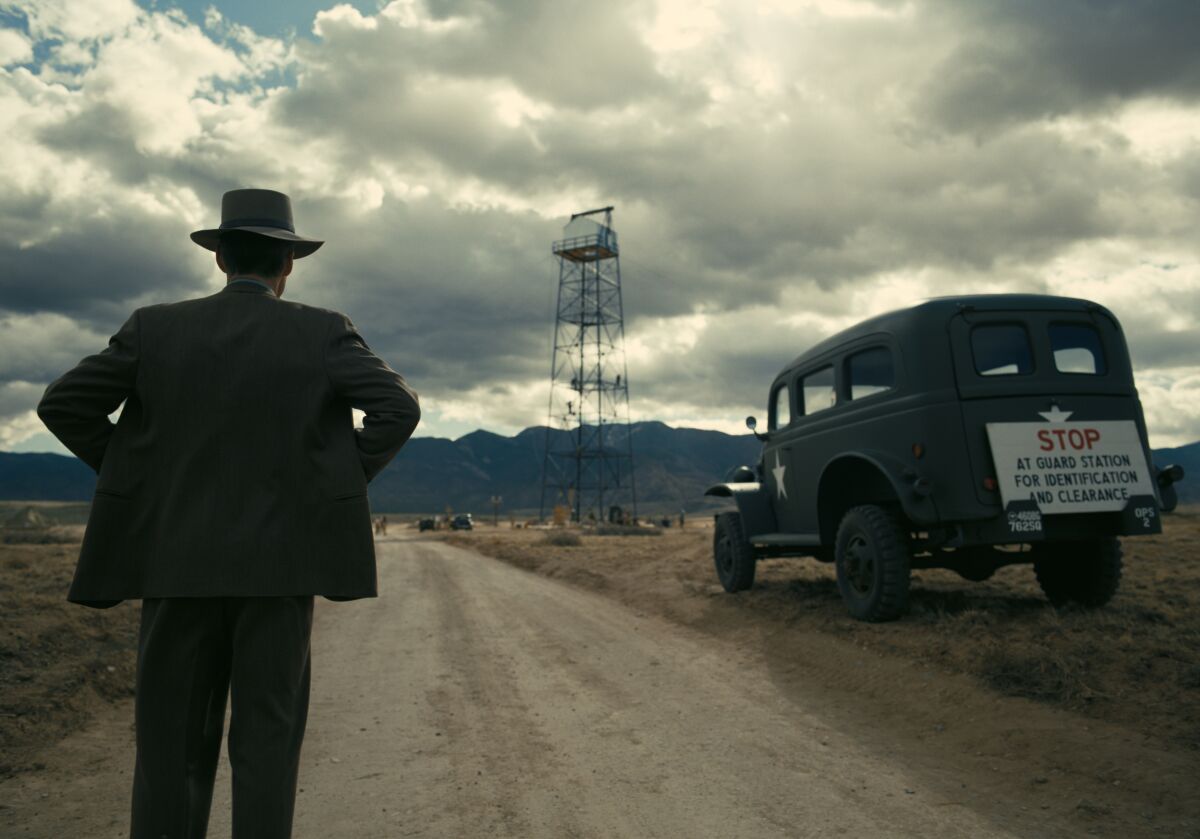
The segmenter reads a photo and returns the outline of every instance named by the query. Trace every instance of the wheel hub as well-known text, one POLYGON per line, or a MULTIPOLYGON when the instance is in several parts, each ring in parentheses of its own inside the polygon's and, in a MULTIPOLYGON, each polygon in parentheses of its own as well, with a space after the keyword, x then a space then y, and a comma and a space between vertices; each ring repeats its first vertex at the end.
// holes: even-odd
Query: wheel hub
POLYGON ((717 556, 718 563, 722 571, 727 574, 732 572, 733 564, 733 553, 729 538, 727 536, 720 539, 718 543, 717 556))
POLYGON ((868 595, 873 587, 875 571, 875 561, 874 552, 863 536, 856 534, 849 541, 845 549, 845 572, 847 580, 856 594, 861 595, 868 595))

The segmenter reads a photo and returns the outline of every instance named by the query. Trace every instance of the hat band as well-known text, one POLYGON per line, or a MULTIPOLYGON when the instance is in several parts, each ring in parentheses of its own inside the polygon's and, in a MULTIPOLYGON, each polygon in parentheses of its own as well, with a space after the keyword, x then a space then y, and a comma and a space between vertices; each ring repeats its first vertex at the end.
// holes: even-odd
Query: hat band
POLYGON ((219 229, 224 230, 241 227, 271 227, 286 230, 294 234, 295 232, 293 224, 274 218, 242 218, 221 222, 219 229))

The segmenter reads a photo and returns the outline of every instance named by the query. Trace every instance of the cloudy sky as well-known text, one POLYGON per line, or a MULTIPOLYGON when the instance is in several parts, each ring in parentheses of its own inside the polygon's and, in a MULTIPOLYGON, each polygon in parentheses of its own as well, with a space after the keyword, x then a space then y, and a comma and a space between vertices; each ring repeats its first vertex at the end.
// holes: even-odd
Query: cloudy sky
POLYGON ((612 203, 621 240, 633 418, 738 431, 747 412, 762 414, 768 382, 782 365, 817 340, 865 316, 945 293, 1020 291, 1084 296, 1110 306, 1126 326, 1154 446, 1200 441, 1200 85, 1200 5, 1192 0, 909 0, 612 0, 604 3, 563 0, 215 3, 165 0, 0 0, 0 450, 61 451, 32 411, 46 383, 104 343, 135 306, 213 293, 224 279, 187 233, 218 223, 221 192, 241 186, 266 186, 292 194, 300 232, 329 240, 324 249, 299 263, 286 292, 290 299, 347 311, 366 338, 423 396, 423 434, 454 437, 481 426, 504 434, 545 421, 557 269, 548 249, 572 211, 612 203))

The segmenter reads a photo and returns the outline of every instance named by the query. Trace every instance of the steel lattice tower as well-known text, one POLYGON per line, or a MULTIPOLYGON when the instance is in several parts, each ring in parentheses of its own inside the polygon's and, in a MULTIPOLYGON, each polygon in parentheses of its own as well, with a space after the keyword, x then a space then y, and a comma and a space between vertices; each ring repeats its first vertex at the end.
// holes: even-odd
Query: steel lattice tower
POLYGON ((559 259, 558 301, 551 374, 551 389, 542 478, 541 514, 544 518, 548 505, 568 505, 576 522, 593 512, 598 521, 604 521, 613 505, 637 516, 625 351, 619 251, 610 206, 573 215, 561 240, 553 243, 552 251, 559 259), (605 216, 603 225, 590 218, 598 214, 605 216))

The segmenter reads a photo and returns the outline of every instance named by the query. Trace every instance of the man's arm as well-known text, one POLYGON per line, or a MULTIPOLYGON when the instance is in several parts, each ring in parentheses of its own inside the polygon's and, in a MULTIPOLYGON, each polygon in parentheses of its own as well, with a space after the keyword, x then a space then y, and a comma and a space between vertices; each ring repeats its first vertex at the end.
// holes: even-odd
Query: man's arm
POLYGON ((138 366, 138 312, 135 311, 109 342, 108 348, 99 353, 86 357, 73 368, 48 385, 37 407, 38 416, 52 433, 71 451, 98 473, 108 444, 115 427, 108 417, 134 390, 138 366))
POLYGON ((371 351, 350 320, 340 313, 331 327, 327 348, 326 367, 334 391, 352 406, 365 412, 363 428, 356 430, 356 444, 367 481, 372 480, 391 460, 413 433, 420 419, 420 410, 417 394, 407 386, 403 378, 371 351))

